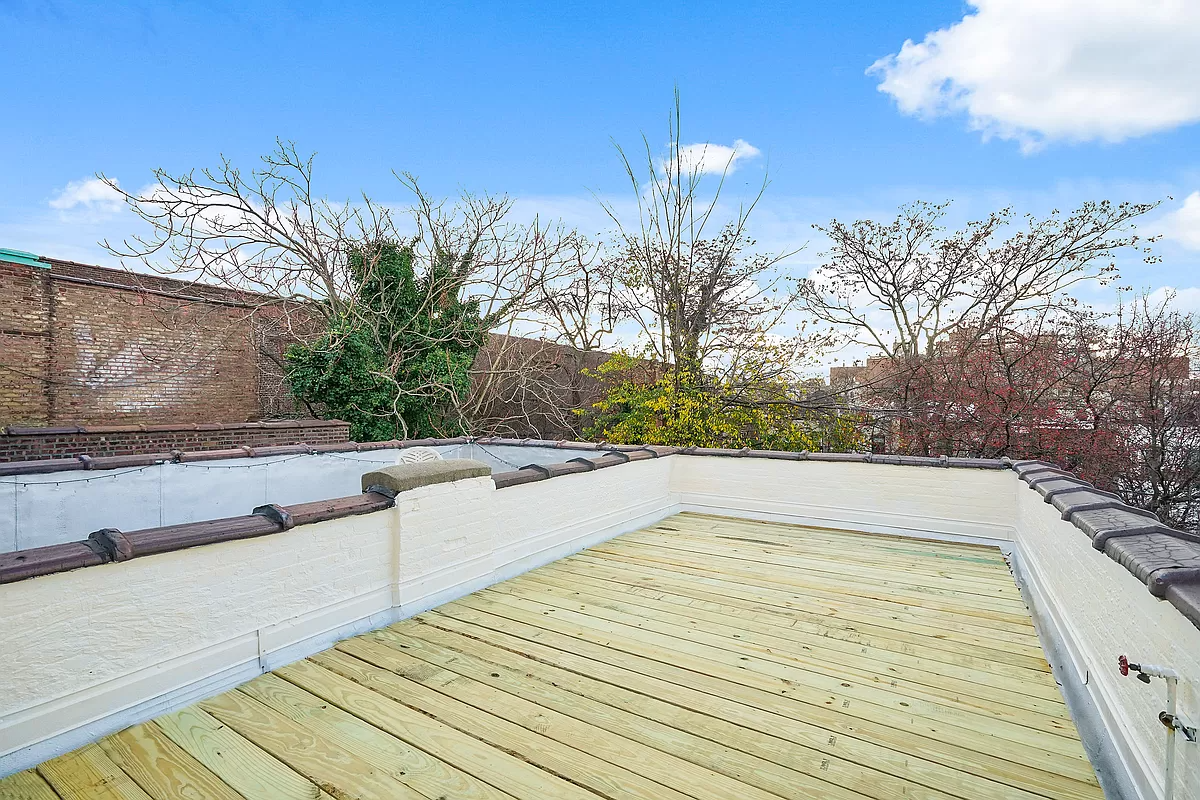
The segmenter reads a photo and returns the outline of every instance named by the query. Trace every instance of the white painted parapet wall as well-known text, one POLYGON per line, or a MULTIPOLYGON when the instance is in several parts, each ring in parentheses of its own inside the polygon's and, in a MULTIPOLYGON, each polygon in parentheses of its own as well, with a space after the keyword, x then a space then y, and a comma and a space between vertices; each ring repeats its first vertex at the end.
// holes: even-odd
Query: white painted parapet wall
MULTIPOLYGON (((19 770, 125 726, 222 691, 265 671, 328 647, 336 640, 386 624, 683 510, 894 534, 993 542, 1011 553, 1053 664, 1085 736, 1093 728, 1092 755, 1110 792, 1146 799, 1160 797, 1164 731, 1156 716, 1165 707, 1161 683, 1149 686, 1117 674, 1116 655, 1173 666, 1180 674, 1180 712, 1194 720, 1200 717, 1200 630, 1109 557, 1091 548, 1091 540, 1009 471, 681 455, 665 456, 498 489, 488 476, 423 487, 398 495, 393 509, 306 525, 258 538, 207 545, 0 585, 0 775, 19 770)), ((1180 745, 1176 798, 1200 798, 1200 746, 1180 745)))
MULTIPOLYGON (((244 514, 256 506, 268 503, 287 505, 341 497, 359 492, 359 475, 377 467, 398 464, 402 448, 388 447, 382 449, 335 451, 207 460, 201 451, 185 462, 163 461, 134 467, 9 475, 0 475, 0 553, 81 540, 93 531, 108 527, 127 531, 244 514)), ((581 450, 470 443, 433 446, 444 458, 469 458, 487 463, 498 473, 532 463, 549 464, 592 453, 581 450)))

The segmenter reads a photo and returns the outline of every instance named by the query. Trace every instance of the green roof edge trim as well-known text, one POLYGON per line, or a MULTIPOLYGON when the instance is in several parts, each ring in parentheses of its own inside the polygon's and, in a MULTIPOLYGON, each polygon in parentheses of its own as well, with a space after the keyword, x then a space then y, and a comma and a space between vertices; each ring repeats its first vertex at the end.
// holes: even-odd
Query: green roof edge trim
POLYGON ((32 253, 6 248, 0 248, 0 262, 6 262, 48 269, 50 268, 50 264, 41 260, 41 257, 32 253))

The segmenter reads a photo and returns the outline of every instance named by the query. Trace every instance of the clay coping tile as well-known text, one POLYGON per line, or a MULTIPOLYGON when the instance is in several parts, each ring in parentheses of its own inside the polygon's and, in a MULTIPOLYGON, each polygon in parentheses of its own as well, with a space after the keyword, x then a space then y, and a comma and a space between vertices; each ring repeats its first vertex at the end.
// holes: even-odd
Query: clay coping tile
POLYGON ((206 460, 222 460, 254 457, 255 449, 248 447, 235 448, 216 450, 188 451, 174 451, 177 461, 184 463, 206 460))
POLYGON ((9 425, 4 430, 4 434, 11 436, 48 436, 74 434, 82 433, 84 429, 77 425, 67 426, 45 427, 35 427, 17 426, 9 425))
POLYGON ((139 433, 145 431, 145 425, 139 424, 131 424, 129 425, 121 425, 83 426, 80 432, 88 435, 95 435, 119 433, 139 433))
POLYGON ((113 469, 153 465, 172 461, 174 457, 172 453, 164 453, 135 454, 97 457, 81 456, 80 461, 84 464, 86 469, 113 469))
POLYGON ((73 470, 84 469, 84 463, 77 458, 68 459, 53 459, 0 463, 0 476, 23 475, 49 473, 73 470))
POLYGON ((287 445, 277 445, 263 446, 251 448, 253 457, 263 457, 281 455, 304 454, 311 454, 313 451, 312 447, 306 444, 291 444, 287 445))
POLYGON ((110 529, 97 530, 84 541, 54 545, 0 554, 0 584, 83 567, 147 556, 203 545, 263 536, 281 532, 295 526, 369 513, 392 507, 395 499, 373 492, 360 495, 280 507, 276 506, 262 507, 250 515, 186 523, 127 532, 110 529))
POLYGON ((0 554, 0 584, 10 583, 30 578, 106 563, 111 560, 104 552, 85 542, 73 542, 0 554))
POLYGON ((1165 599, 1198 628, 1200 628, 1200 581, 1184 584, 1173 584, 1167 587, 1165 594, 1165 599))
POLYGON ((550 476, 541 471, 520 469, 501 473, 494 473, 492 476, 494 484, 497 489, 505 488, 517 485, 543 480, 550 476))
POLYGON ((567 474, 572 474, 593 471, 596 466, 588 463, 581 463, 582 460, 570 460, 570 461, 548 465, 531 464, 521 467, 519 471, 532 470, 539 472, 545 477, 549 478, 567 474))

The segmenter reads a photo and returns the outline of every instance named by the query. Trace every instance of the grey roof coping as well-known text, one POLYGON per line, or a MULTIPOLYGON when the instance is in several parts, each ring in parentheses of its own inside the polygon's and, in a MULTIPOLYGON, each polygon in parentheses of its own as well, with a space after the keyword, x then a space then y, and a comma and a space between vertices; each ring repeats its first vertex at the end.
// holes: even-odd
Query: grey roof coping
POLYGON ((1084 511, 1107 509, 1120 509, 1157 521, 1157 517, 1150 512, 1128 506, 1120 499, 1114 499, 1112 495, 1091 490, 1057 494, 1050 499, 1051 504, 1062 513, 1062 519, 1070 520, 1072 514, 1084 511))
POLYGON ((1091 539, 1096 549, 1103 550, 1106 542, 1110 538, 1154 533, 1170 529, 1160 522, 1132 513, 1132 509, 1122 508, 1092 509, 1072 513, 1069 521, 1091 539))
POLYGON ((1200 580, 1186 583, 1174 583, 1167 586, 1163 599, 1171 603, 1177 610, 1198 627, 1200 627, 1200 580))
POLYGON ((1076 485, 1081 485, 1093 488, 1093 484, 1072 474, 1061 471, 1044 471, 1040 470, 1036 472, 1030 472, 1020 478, 1032 488, 1036 488, 1043 484, 1049 483, 1072 482, 1076 485))
POLYGON ((1057 492, 1072 491, 1081 489, 1088 490, 1095 490, 1094 486, 1088 481, 1072 476, 1051 476, 1053 477, 1037 478, 1027 482, 1031 488, 1035 489, 1044 497, 1051 496, 1057 492))
POLYGON ((1007 465, 1000 459, 965 458, 953 457, 948 457, 946 460, 947 466, 952 467, 967 468, 1000 470, 1001 469, 1007 469, 1007 465))
POLYGON ((1160 582, 1155 580, 1163 571, 1170 572, 1180 571, 1191 574, 1177 575, 1177 582, 1186 583, 1200 580, 1200 545, 1178 539, 1162 533, 1149 533, 1145 535, 1115 538, 1108 541, 1104 552, 1149 586, 1150 591, 1161 597, 1169 580, 1160 582))

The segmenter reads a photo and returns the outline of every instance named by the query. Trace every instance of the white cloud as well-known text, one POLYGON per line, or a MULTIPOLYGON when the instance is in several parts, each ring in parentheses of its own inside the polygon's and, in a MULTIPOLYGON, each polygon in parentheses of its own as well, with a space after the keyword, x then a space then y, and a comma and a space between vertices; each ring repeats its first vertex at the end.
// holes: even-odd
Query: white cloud
POLYGON ((1165 215, 1160 222, 1163 235, 1189 249, 1200 250, 1200 191, 1190 193, 1181 207, 1165 215))
POLYGON ((701 174, 720 174, 728 169, 731 174, 737 167, 739 162, 760 156, 761 151, 743 139, 736 139, 732 146, 703 143, 686 144, 680 147, 680 158, 686 170, 695 171, 701 174))
POLYGON ((928 33, 922 42, 905 41, 899 53, 878 60, 866 72, 883 77, 878 89, 892 96, 903 113, 927 117, 965 112, 972 128, 991 136, 1018 140, 1027 152, 1050 140, 1115 142, 1200 120, 1200 2, 1193 0, 967 0, 975 10, 951 26, 928 33))
POLYGON ((113 213, 121 210, 124 204, 122 197, 119 193, 98 178, 90 178, 70 182, 48 203, 51 208, 61 211, 83 209, 88 211, 113 213))
POLYGON ((1162 287, 1148 294, 1149 301, 1156 306, 1168 301, 1170 309, 1184 313, 1200 313, 1200 288, 1196 287, 1179 288, 1167 287, 1162 287))

